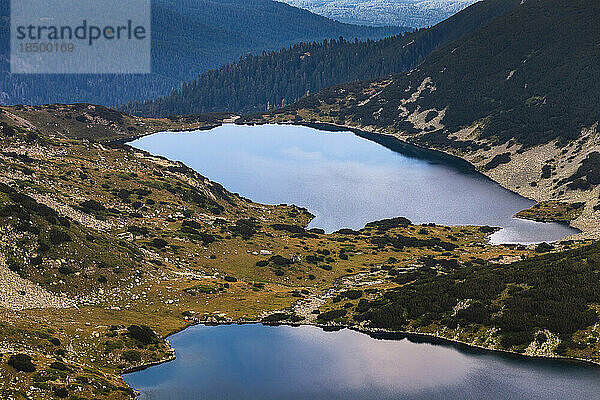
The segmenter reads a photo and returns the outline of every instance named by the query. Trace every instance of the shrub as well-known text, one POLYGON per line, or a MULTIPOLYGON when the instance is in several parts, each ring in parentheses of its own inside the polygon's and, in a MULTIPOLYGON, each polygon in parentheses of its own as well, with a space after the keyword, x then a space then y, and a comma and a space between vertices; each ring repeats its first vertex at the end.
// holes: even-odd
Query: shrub
POLYGON ((182 226, 187 227, 189 227, 197 230, 202 228, 202 225, 196 221, 192 220, 185 220, 182 222, 182 226))
POLYGON ((158 338, 154 331, 150 328, 144 325, 132 325, 127 328, 129 336, 143 344, 152 344, 158 342, 158 338))
POLYGON ((349 291, 342 292, 341 295, 342 296, 346 298, 351 300, 355 300, 360 298, 363 296, 363 292, 360 290, 347 290, 349 291))
POLYGON ((275 255, 270 258, 269 261, 276 265, 278 265, 283 266, 292 264, 292 262, 291 260, 280 255, 275 255))
POLYGON ((547 252, 553 250, 553 246, 545 242, 538 244, 535 249, 536 252, 540 253, 547 252))
POLYGON ((59 361, 55 361, 51 363, 49 367, 56 370, 65 371, 70 371, 70 368, 65 364, 59 361))
POLYGON ((235 225, 230 228, 230 231, 235 234, 238 235, 247 240, 258 231, 259 226, 254 219, 242 219, 237 221, 235 225))
POLYGON ((87 200, 80 203, 80 207, 81 207, 83 211, 89 213, 93 211, 98 212, 106 210, 106 209, 102 204, 97 201, 93 200, 87 200))
POLYGON ((491 314, 483 304, 479 302, 475 302, 468 307, 469 308, 459 310, 456 314, 457 318, 468 323, 485 324, 489 323, 491 314))
POLYGON ((17 273, 21 273, 23 269, 23 264, 17 259, 11 256, 9 256, 6 261, 7 265, 9 269, 10 270, 17 273))
POLYGON ((30 259, 30 264, 34 266, 38 266, 42 264, 43 260, 41 256, 37 256, 35 257, 30 259))
POLYGON ((289 319, 291 317, 287 314, 285 313, 274 313, 263 318, 262 321, 264 323, 276 323, 285 320, 289 319))
POLYGON ((58 272, 64 275, 69 275, 74 273, 77 271, 74 267, 70 265, 65 265, 67 266, 62 266, 58 268, 58 272))
POLYGON ((511 159, 510 153, 504 153, 497 155, 489 162, 483 167, 487 170, 489 170, 497 167, 500 165, 508 163, 512 160, 511 159))
POLYGON ((480 228, 479 226, 479 231, 483 233, 493 233, 498 229, 493 227, 487 226, 481 226, 480 228))
POLYGON ((316 264, 320 261, 323 261, 325 257, 313 255, 307 255, 305 259, 307 263, 316 264))
POLYGON ((233 282, 237 282, 238 280, 237 278, 230 276, 226 276, 224 279, 225 281, 233 283, 233 282))
POLYGON ((156 248, 161 249, 165 248, 168 244, 169 243, 165 240, 161 238, 154 238, 150 243, 150 245, 156 248))
POLYGON ((360 313, 363 313, 369 310, 370 306, 370 302, 368 300, 364 299, 360 299, 358 304, 356 308, 356 311, 360 313))
POLYGON ((507 332, 502 334, 500 342, 504 348, 510 348, 513 346, 525 345, 530 343, 533 339, 532 333, 527 331, 519 331, 515 332, 507 332))
POLYGON ((22 372, 35 372, 36 368, 31 359, 31 357, 25 354, 14 354, 16 355, 11 355, 8 361, 8 365, 12 367, 16 370, 22 372))
POLYGON ((326 322, 335 320, 336 319, 343 317, 347 314, 347 310, 341 309, 336 309, 338 310, 333 310, 321 313, 317 317, 318 320, 326 322))
POLYGON ((67 398, 69 394, 68 390, 64 387, 54 387, 53 390, 54 393, 57 397, 62 398, 67 398))
POLYGON ((551 177, 552 171, 552 166, 550 165, 544 165, 542 168, 541 180, 542 179, 547 179, 551 177))
POLYGON ((128 232, 133 234, 136 235, 140 235, 144 236, 149 234, 149 232, 148 228, 144 227, 133 226, 129 226, 127 230, 128 232))
POLYGON ((372 222, 366 224, 366 228, 373 228, 379 230, 388 230, 394 228, 401 227, 405 227, 410 225, 413 223, 409 219, 402 217, 395 217, 397 218, 385 219, 381 220, 372 222))
POLYGON ((137 362, 141 361, 141 354, 139 351, 135 350, 126 350, 121 354, 121 358, 131 363, 137 362))
POLYGON ((302 227, 297 225, 285 224, 275 224, 271 225, 273 229, 281 231, 286 231, 290 233, 296 234, 305 232, 305 229, 302 227))
POLYGON ((360 232, 347 228, 343 228, 333 233, 347 235, 359 235, 360 233, 360 232))
POLYGON ((54 228, 52 228, 49 233, 49 238, 50 242, 54 245, 60 245, 60 244, 72 241, 72 239, 70 235, 66 232, 60 229, 54 228))

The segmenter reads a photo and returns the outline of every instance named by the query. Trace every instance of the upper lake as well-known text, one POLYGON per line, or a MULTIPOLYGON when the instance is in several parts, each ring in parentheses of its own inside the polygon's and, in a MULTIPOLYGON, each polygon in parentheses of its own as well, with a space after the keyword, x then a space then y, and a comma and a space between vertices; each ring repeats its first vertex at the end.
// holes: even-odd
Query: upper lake
POLYGON ((471 168, 466 163, 408 145, 395 140, 382 138, 387 147, 349 132, 329 132, 300 126, 278 125, 246 126, 225 125, 208 131, 173 133, 160 133, 144 137, 131 143, 134 147, 175 160, 183 162, 211 180, 221 183, 224 187, 254 201, 269 204, 292 203, 306 208, 316 216, 309 226, 322 228, 329 232, 344 228, 360 229, 367 223, 379 219, 403 216, 416 223, 431 223, 454 225, 486 225, 503 227, 491 237, 493 243, 527 243, 556 241, 578 231, 558 223, 541 223, 513 218, 515 213, 531 206, 535 203, 507 190, 471 168))

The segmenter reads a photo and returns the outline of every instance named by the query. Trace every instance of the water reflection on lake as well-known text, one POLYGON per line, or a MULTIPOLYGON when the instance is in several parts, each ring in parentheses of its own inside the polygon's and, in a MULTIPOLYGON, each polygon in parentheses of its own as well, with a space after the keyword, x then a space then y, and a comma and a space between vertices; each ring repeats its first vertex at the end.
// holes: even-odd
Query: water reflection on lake
POLYGON ((348 132, 328 132, 300 126, 275 125, 253 126, 224 125, 209 131, 177 133, 161 133, 145 137, 132 143, 135 147, 172 159, 182 161, 205 176, 254 201, 271 204, 290 203, 305 207, 316 216, 309 226, 323 228, 329 232, 342 228, 360 229, 368 222, 388 217, 404 216, 416 223, 463 224, 503 226, 504 230, 492 236, 492 241, 498 243, 526 243, 558 240, 577 231, 566 226, 554 223, 546 224, 512 218, 515 213, 531 206, 533 202, 502 188, 497 184, 461 164, 391 139, 383 139, 394 151, 379 144, 348 132))
POLYGON ((292 399, 296 400, 345 399, 349 400, 400 399, 597 399, 600 392, 600 370, 585 365, 564 362, 517 358, 475 350, 464 350, 452 345, 411 342, 407 339, 397 340, 378 340, 361 333, 345 329, 337 332, 327 332, 312 326, 293 327, 285 326, 273 327, 258 325, 230 325, 214 327, 197 326, 172 336, 171 341, 178 354, 175 361, 124 376, 127 382, 142 393, 142 400, 234 399, 259 400, 292 399))

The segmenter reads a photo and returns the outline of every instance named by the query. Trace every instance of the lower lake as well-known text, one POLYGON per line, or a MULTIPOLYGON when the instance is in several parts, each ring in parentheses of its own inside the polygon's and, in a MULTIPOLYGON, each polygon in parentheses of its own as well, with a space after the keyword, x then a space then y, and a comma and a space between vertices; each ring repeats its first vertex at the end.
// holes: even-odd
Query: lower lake
POLYGON ((123 376, 126 382, 142 393, 140 400, 343 400, 403 400, 446 400, 512 400, 597 399, 600 392, 600 369, 586 365, 561 361, 520 358, 446 344, 436 344, 426 341, 412 341, 406 338, 398 340, 379 340, 358 332, 346 329, 335 332, 326 332, 314 326, 291 327, 287 326, 227 325, 223 326, 194 326, 171 337, 170 342, 176 350, 177 357, 175 361, 123 376))
POLYGON ((183 162, 211 180, 218 182, 228 189, 254 201, 269 204, 292 203, 306 208, 316 216, 309 226, 322 228, 329 232, 344 228, 360 229, 367 223, 379 219, 403 216, 416 223, 431 223, 454 225, 486 225, 503 227, 491 237, 492 243, 530 243, 559 240, 578 231, 567 226, 555 223, 541 223, 513 218, 514 214, 533 205, 533 202, 503 188, 459 160, 403 144, 395 139, 376 137, 383 145, 348 132, 329 132, 301 126, 277 125, 249 126, 225 125, 208 131, 156 134, 144 137, 131 143, 134 147, 175 160, 183 162))

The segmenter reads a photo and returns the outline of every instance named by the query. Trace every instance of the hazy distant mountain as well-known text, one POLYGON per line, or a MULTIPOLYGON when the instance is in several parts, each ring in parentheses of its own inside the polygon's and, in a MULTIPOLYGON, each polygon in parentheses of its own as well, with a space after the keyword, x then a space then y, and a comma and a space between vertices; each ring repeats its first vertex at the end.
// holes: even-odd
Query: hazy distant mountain
POLYGON ((478 0, 281 0, 285 3, 309 10, 315 13, 343 22, 379 26, 391 25, 410 26, 417 28, 434 25, 477 1, 478 0))
POLYGON ((24 103, 28 104, 85 102, 107 105, 114 105, 133 100, 141 100, 161 96, 180 86, 183 81, 194 79, 199 73, 238 60, 240 56, 279 48, 301 41, 311 41, 343 37, 349 40, 370 38, 377 39, 397 34, 407 29, 396 27, 367 27, 341 23, 286 4, 269 0, 152 0, 152 63, 153 73, 149 75, 10 75, 8 59, 8 20, 9 0, 0 0, 0 104, 24 103))

